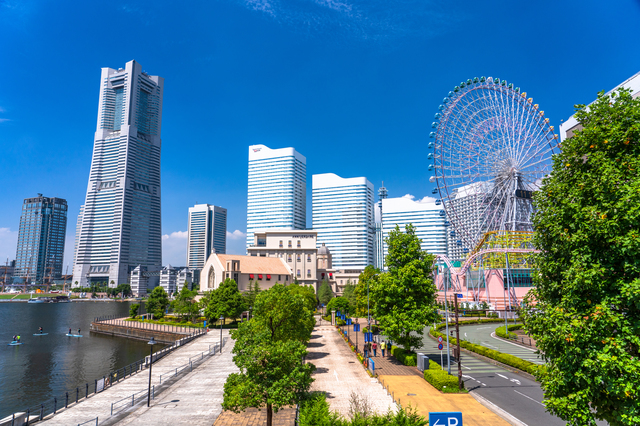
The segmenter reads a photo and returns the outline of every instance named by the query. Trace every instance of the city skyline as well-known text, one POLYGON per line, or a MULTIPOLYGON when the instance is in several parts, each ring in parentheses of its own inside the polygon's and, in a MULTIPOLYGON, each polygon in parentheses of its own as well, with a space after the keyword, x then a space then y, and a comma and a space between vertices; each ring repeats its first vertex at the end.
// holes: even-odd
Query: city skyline
MULTIPOLYGON (((592 102, 599 90, 608 90, 640 71, 640 59, 630 54, 639 35, 640 6, 635 2, 613 6, 572 2, 488 8, 469 2, 457 5, 349 3, 350 9, 338 10, 327 5, 278 4, 268 13, 243 2, 212 2, 196 10, 142 2, 103 5, 85 4, 57 7, 50 3, 25 4, 9 1, 0 3, 0 36, 9 42, 2 45, 0 59, 6 80, 13 79, 0 96, 0 143, 5 149, 0 180, 5 196, 0 216, 0 264, 15 256, 22 199, 40 193, 67 199, 73 221, 84 201, 92 147, 100 67, 117 67, 133 58, 168 81, 163 120, 162 197, 163 264, 186 265, 187 207, 212 201, 229 209, 228 253, 243 253, 246 239, 246 148, 259 143, 275 148, 293 147, 308 157, 307 174, 332 173, 347 176, 366 176, 377 189, 382 180, 395 198, 408 194, 420 200, 432 192, 421 154, 428 140, 429 126, 441 100, 459 82, 481 75, 505 78, 527 91, 541 106, 556 128, 573 113, 573 104, 592 102), (95 49, 105 41, 101 26, 127 33, 132 41, 114 49, 95 49), (71 68, 75 72, 71 86, 52 82, 63 81, 71 68), (21 63, 21 73, 11 72, 14 63, 21 63), (162 30, 177 21, 185 22, 168 31, 162 30), (38 78, 46 66, 47 80, 38 78), (302 15, 318 18, 304 22, 302 15)), ((67 226, 64 268, 73 262, 75 227, 67 226)), ((311 222, 311 196, 307 196, 307 227, 311 222)), ((311 194, 309 178, 306 193, 311 194)))

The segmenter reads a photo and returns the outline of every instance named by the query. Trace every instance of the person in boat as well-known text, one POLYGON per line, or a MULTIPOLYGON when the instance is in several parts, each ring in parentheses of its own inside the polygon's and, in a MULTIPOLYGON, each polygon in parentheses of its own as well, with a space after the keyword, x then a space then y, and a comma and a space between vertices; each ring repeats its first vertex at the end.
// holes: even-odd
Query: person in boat
POLYGON ((70 335, 72 334, 72 330, 70 327, 68 333, 70 335))
POLYGON ((17 335, 14 335, 12 338, 12 342, 16 342, 17 340, 17 335))
POLYGON ((77 334, 78 335, 80 335, 81 331, 81 330, 79 327, 77 334))
POLYGON ((42 334, 43 332, 43 328, 41 327, 39 327, 39 333, 42 334))
POLYGON ((20 335, 19 335, 17 335, 17 340, 16 340, 19 344, 21 337, 20 335))

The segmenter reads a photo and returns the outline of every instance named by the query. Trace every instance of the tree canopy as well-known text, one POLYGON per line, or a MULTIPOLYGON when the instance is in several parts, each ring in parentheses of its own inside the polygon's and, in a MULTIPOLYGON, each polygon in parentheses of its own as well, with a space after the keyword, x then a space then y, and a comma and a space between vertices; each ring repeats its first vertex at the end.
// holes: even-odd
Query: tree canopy
POLYGON ((415 227, 408 223, 403 233, 397 225, 395 230, 390 231, 387 239, 388 253, 386 261, 389 270, 376 276, 371 280, 370 289, 371 296, 375 303, 375 316, 389 337, 403 346, 407 350, 422 347, 422 337, 414 333, 421 334, 426 324, 433 323, 439 316, 435 305, 436 297, 436 288, 433 281, 432 269, 434 256, 421 249, 421 240, 415 235, 415 227))
POLYGON ((374 309, 375 301, 370 298, 372 297, 367 298, 367 286, 371 287, 378 274, 380 274, 380 270, 369 264, 360 275, 358 282, 354 291, 355 295, 355 314, 359 317, 367 317, 368 307, 371 313, 374 309))
POLYGON ((317 299, 313 287, 304 285, 296 284, 294 283, 289 286, 288 285, 289 291, 292 295, 300 295, 304 300, 305 306, 309 311, 314 312, 317 306, 317 299))
POLYGON ((341 296, 331 299, 327 306, 327 314, 330 314, 332 310, 336 310, 343 314, 352 313, 350 309, 349 301, 344 297, 341 296))
POLYGON ((334 295, 332 290, 327 280, 323 281, 319 288, 318 293, 318 298, 320 303, 326 306, 333 297, 334 295))
POLYGON ((543 180, 541 189, 534 196, 537 212, 534 216, 535 235, 534 243, 541 252, 535 259, 534 287, 527 296, 526 326, 547 361, 546 368, 541 369, 538 376, 545 393, 545 404, 548 410, 573 425, 595 425, 595 419, 604 420, 613 425, 634 425, 640 422, 640 330, 640 98, 633 99, 628 91, 620 90, 607 95, 601 92, 595 102, 589 106, 577 105, 576 117, 582 128, 562 143, 562 152, 553 157, 553 172, 543 180))
POLYGON ((348 301, 349 305, 349 312, 355 313, 357 305, 355 290, 356 286, 350 281, 352 280, 348 280, 344 287, 343 292, 343 297, 348 301))
POLYGON ((155 318, 159 319, 163 317, 167 308, 169 305, 169 301, 168 296, 165 290, 160 286, 156 286, 153 290, 149 296, 146 303, 146 311, 153 314, 155 318))
POLYGON ((189 290, 187 281, 185 280, 183 287, 177 294, 172 304, 173 312, 179 316, 184 320, 188 321, 192 321, 199 315, 200 307, 198 303, 194 299, 198 292, 189 290))
POLYGON ((203 301, 204 311, 205 316, 209 322, 216 321, 223 316, 225 323, 227 318, 235 319, 239 314, 245 310, 245 302, 237 287, 236 282, 232 279, 228 278, 221 283, 217 289, 213 290, 207 294, 203 301))
POLYGON ((303 342, 308 342, 315 323, 313 316, 313 312, 308 309, 305 298, 300 294, 290 291, 290 286, 285 286, 281 284, 275 284, 273 287, 266 291, 261 292, 256 299, 253 321, 257 323, 257 328, 267 329, 272 336, 272 340, 281 341, 293 339, 303 342))

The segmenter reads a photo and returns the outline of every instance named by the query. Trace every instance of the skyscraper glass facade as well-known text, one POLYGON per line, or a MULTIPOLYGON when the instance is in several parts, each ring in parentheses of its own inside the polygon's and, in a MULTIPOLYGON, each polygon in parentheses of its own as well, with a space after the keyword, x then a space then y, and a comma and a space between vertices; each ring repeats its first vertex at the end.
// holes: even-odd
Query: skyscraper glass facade
POLYGON ((278 228, 295 229, 306 229, 306 158, 292 148, 271 149, 263 145, 254 145, 249 147, 248 188, 247 213, 247 247, 254 244, 254 231, 260 229, 278 228))
POLYGON ((363 269, 374 262, 374 241, 375 237, 373 184, 363 177, 345 179, 329 172, 328 174, 313 175, 312 192, 312 205, 313 229, 318 232, 317 243, 319 247, 324 243, 332 255, 333 269, 363 269))
POLYGON ((37 197, 24 199, 19 227, 16 257, 16 267, 14 273, 15 281, 22 283, 38 283, 49 282, 54 279, 59 279, 62 271, 67 219, 67 203, 65 199, 43 197, 41 193, 37 197))
POLYGON ((87 286, 89 282, 108 282, 113 286, 128 282, 130 271, 140 264, 150 271, 159 270, 161 266, 161 197, 160 179, 161 119, 164 79, 160 77, 147 75, 136 61, 130 61, 121 69, 102 68, 97 130, 95 136, 92 163, 81 222, 74 265, 73 285, 87 286))
POLYGON ((206 261, 212 253, 222 254, 226 254, 227 209, 209 204, 201 204, 189 208, 188 227, 187 260, 187 266, 191 269, 202 269, 206 261))
POLYGON ((433 254, 447 254, 447 238, 446 234, 447 230, 445 223, 446 219, 443 213, 443 209, 441 205, 436 205, 435 200, 418 202, 408 198, 387 198, 382 200, 382 227, 384 243, 384 255, 386 259, 388 252, 388 247, 386 241, 390 231, 395 229, 397 224, 403 233, 407 224, 412 224, 416 229, 416 236, 422 240, 421 248, 426 251, 433 254))

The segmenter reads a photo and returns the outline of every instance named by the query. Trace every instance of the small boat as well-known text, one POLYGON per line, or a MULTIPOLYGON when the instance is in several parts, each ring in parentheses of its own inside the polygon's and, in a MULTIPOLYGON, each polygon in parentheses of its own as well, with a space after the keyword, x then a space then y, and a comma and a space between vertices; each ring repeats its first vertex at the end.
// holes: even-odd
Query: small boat
POLYGON ((83 335, 81 335, 71 334, 67 333, 66 336, 71 337, 83 337, 83 335))
POLYGON ((7 345, 11 346, 15 346, 22 345, 22 343, 21 342, 13 341, 7 345))
POLYGON ((41 299, 37 298, 31 298, 26 302, 29 303, 36 304, 45 303, 45 301, 41 299))
POLYGON ((36 333, 32 335, 36 336, 41 336, 48 335, 48 333, 36 333))

